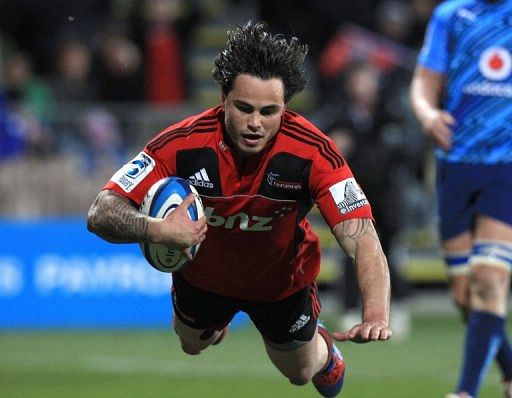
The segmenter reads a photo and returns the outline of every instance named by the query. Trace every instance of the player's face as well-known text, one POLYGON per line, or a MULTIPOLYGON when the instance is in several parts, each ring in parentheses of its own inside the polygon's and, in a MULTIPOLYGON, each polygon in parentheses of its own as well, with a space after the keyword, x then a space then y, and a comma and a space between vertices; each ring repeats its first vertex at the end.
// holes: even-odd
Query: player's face
POLYGON ((240 155, 245 157, 261 152, 267 144, 276 134, 280 126, 282 115, 285 109, 284 94, 284 86, 281 79, 275 78, 264 80, 251 75, 241 74, 235 80, 233 88, 227 95, 222 97, 225 110, 225 122, 228 135, 234 148, 240 155))

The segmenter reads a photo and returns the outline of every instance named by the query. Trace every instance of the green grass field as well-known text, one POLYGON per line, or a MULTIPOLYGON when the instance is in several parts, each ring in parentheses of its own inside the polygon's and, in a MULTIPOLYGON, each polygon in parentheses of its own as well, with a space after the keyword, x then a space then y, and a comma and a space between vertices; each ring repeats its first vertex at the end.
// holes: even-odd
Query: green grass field
MULTIPOLYGON (((163 330, 135 331, 0 332, 0 398, 129 398, 180 397, 187 398, 202 397, 294 398, 318 396, 312 385, 301 387, 292 386, 275 370, 266 356, 259 336, 252 326, 232 331, 223 343, 196 357, 187 356, 180 351, 175 333, 163 330)), ((348 365, 342 397, 362 398, 373 397, 383 398, 442 397, 452 389, 457 377, 462 341, 462 327, 456 317, 446 316, 423 316, 414 318, 412 337, 406 340, 358 345, 351 343, 339 344, 348 365)), ((485 381, 480 398, 500 397, 498 373, 494 365, 485 381)))

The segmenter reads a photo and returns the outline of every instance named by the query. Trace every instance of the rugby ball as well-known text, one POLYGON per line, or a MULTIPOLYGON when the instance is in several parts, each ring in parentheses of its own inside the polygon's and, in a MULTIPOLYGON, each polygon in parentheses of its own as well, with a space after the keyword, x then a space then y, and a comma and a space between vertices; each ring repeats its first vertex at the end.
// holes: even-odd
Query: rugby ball
MULTIPOLYGON (((156 182, 147 192, 140 207, 141 212, 152 217, 164 219, 180 205, 187 196, 192 193, 196 193, 196 200, 188 207, 188 214, 191 220, 196 221, 200 219, 204 214, 202 203, 196 189, 185 180, 178 177, 167 177, 156 182)), ((140 246, 142 253, 149 264, 159 271, 170 273, 178 271, 182 269, 190 263, 182 252, 176 249, 170 248, 163 244, 151 243, 141 243, 140 246)), ((194 259, 199 249, 200 243, 187 249, 194 259)))

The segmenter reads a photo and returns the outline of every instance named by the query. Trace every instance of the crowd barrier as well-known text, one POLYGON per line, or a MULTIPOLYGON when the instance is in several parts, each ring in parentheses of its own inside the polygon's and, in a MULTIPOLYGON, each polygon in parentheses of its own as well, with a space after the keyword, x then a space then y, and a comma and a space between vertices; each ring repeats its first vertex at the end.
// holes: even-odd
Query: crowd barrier
MULTIPOLYGON (((2 239, 0 246, 0 328, 81 328, 170 327, 172 308, 170 297, 171 275, 155 271, 144 259, 137 244, 109 244, 87 231, 84 219, 75 218, 57 219, 34 221, 0 220, 2 239)), ((245 314, 239 314, 231 326, 240 326, 246 322, 245 314)))

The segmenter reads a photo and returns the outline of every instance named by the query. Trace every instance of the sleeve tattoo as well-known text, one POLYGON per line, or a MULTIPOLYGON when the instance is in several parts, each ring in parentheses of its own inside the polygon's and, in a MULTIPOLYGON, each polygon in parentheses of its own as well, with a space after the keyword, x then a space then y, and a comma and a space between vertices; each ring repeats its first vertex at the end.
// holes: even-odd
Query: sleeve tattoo
POLYGON ((143 241, 147 239, 148 220, 146 216, 140 213, 127 199, 123 198, 116 194, 104 191, 98 195, 91 208, 89 219, 89 225, 92 230, 102 237, 113 242, 126 243, 143 241))

